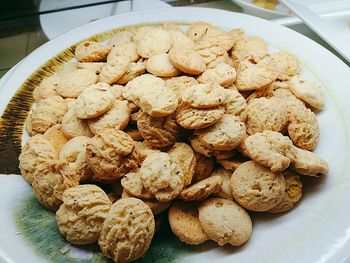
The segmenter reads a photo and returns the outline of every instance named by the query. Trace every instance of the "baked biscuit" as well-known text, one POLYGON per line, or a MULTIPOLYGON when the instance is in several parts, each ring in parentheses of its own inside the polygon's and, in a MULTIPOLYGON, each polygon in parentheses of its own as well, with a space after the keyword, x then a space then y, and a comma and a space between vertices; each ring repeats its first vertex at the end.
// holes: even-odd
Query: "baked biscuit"
POLYGON ((87 122, 90 129, 94 134, 96 134, 110 130, 119 129, 123 130, 127 125, 129 121, 130 117, 130 110, 128 104, 126 100, 120 101, 122 100, 114 100, 113 103, 112 108, 101 116, 88 120, 87 122))
POLYGON ((302 183, 300 179, 300 177, 297 173, 290 171, 284 171, 283 174, 285 181, 285 192, 282 200, 278 205, 267 211, 267 212, 274 213, 280 213, 285 212, 293 208, 295 204, 299 201, 302 195, 302 183))
POLYGON ((293 55, 289 53, 285 52, 281 51, 283 52, 278 52, 271 54, 272 62, 272 64, 277 72, 277 79, 284 81, 288 80, 292 77, 298 75, 300 72, 300 67, 298 59, 293 55))
POLYGON ((253 211, 261 212, 266 211, 274 207, 282 201, 285 190, 285 181, 282 173, 278 172, 275 173, 270 171, 269 169, 258 164, 253 161, 247 161, 239 166, 233 173, 230 180, 231 190, 234 200, 247 209, 253 211))
POLYGON ((128 42, 126 43, 122 43, 115 45, 114 46, 111 50, 107 57, 107 63, 111 61, 114 58, 120 56, 125 56, 129 57, 130 62, 134 62, 138 60, 140 57, 138 53, 137 52, 137 47, 135 43, 133 42, 128 42))
POLYGON ((104 221, 107 217, 108 212, 112 204, 104 191, 96 185, 87 184, 85 185, 80 185, 67 189, 62 196, 63 203, 56 213, 56 218, 59 230, 64 237, 71 243, 79 245, 91 244, 96 242, 98 240, 102 227, 104 221))
POLYGON ((111 46, 103 46, 101 43, 97 42, 90 41, 86 41, 77 45, 75 49, 75 55, 76 59, 80 62, 90 62, 105 61, 108 54, 111 50, 111 46))
POLYGON ((219 189, 214 195, 220 198, 232 200, 233 199, 232 195, 231 190, 230 180, 232 175, 232 171, 227 170, 223 168, 219 168, 215 170, 214 170, 210 177, 217 176, 221 177, 222 181, 222 184, 219 189))
POLYGON ((252 232, 252 222, 248 213, 243 208, 233 201, 231 200, 216 198, 210 198, 201 203, 198 208, 199 212, 199 219, 203 229, 210 239, 216 242, 221 246, 223 246, 228 243, 233 246, 238 246, 248 241, 252 232))
POLYGON ((56 72, 58 76, 62 78, 62 77, 71 72, 77 69, 78 69, 77 66, 77 62, 71 62, 73 61, 65 63, 60 67, 58 68, 57 72, 56 72))
POLYGON ((41 100, 32 111, 31 118, 30 116, 31 124, 31 128, 33 132, 40 133, 45 133, 48 129, 56 124, 60 123, 63 117, 67 110, 67 105, 63 98, 59 96, 51 96, 41 100))
POLYGON ((67 138, 64 134, 62 130, 62 125, 60 124, 56 124, 50 128, 44 133, 44 137, 52 144, 58 153, 67 142, 68 140, 67 138))
POLYGON ((171 160, 179 165, 183 172, 183 181, 184 187, 191 184, 193 176, 195 172, 196 162, 196 158, 191 147, 185 143, 181 142, 176 142, 172 148, 166 153, 168 153, 171 160))
POLYGON ((146 190, 143 185, 140 176, 138 172, 130 172, 123 176, 121 180, 121 184, 124 190, 129 194, 135 197, 147 199, 154 198, 154 195, 146 190))
POLYGON ((169 210, 168 217, 169 223, 172 231, 181 241, 191 245, 198 245, 208 240, 209 238, 204 232, 198 217, 198 211, 195 203, 177 201, 171 206, 169 210))
POLYGON ((239 117, 232 115, 224 114, 218 122, 211 126, 207 128, 199 130, 195 132, 199 139, 204 145, 210 149, 217 150, 231 150, 237 147, 242 141, 246 135, 246 129, 244 123, 240 121, 239 117))
POLYGON ((288 168, 289 164, 295 160, 296 152, 292 142, 287 136, 283 136, 281 133, 270 131, 264 131, 261 133, 256 133, 250 136, 245 139, 244 144, 246 150, 250 158, 251 158, 259 164, 270 168, 272 172, 282 171, 288 168))
POLYGON ((177 109, 176 114, 176 120, 179 125, 186 129, 201 129, 210 126, 214 124, 224 115, 225 110, 226 109, 222 106, 204 109, 197 109, 190 106, 182 102, 177 109))
POLYGON ((113 105, 113 101, 114 97, 112 93, 111 93, 109 89, 109 85, 105 83, 97 83, 99 84, 94 84, 90 86, 81 93, 77 99, 74 108, 76 116, 81 119, 88 119, 97 117, 101 115, 110 110, 113 105))
POLYGON ((231 54, 233 59, 238 61, 246 59, 248 57, 253 55, 262 57, 267 54, 268 54, 268 45, 265 40, 260 37, 254 36, 247 36, 238 39, 233 48, 231 54))
POLYGON ((158 54, 149 58, 146 63, 146 67, 147 71, 156 76, 163 77, 171 77, 179 75, 181 73, 178 69, 173 66, 169 59, 169 58, 168 54, 158 54))
POLYGON ((137 51, 140 56, 144 58, 149 58, 153 56, 158 54, 167 53, 171 47, 172 41, 171 36, 169 32, 163 29, 159 28, 152 28, 152 29, 144 33, 144 34, 138 42, 137 40, 137 51))
POLYGON ((186 36, 183 32, 179 31, 177 31, 171 30, 173 31, 169 31, 169 32, 171 36, 172 43, 172 47, 179 48, 190 48, 194 49, 195 48, 195 44, 193 40, 186 36))
POLYGON ((137 27, 132 33, 132 41, 136 43, 138 43, 145 34, 151 31, 156 28, 160 28, 159 27, 153 26, 139 26, 141 27, 137 27))
POLYGON ((98 243, 103 253, 106 257, 110 258, 115 262, 130 262, 142 257, 148 249, 151 243, 154 233, 155 225, 154 218, 150 209, 147 205, 140 200, 135 198, 125 198, 119 200, 113 204, 104 222, 98 243))
POLYGON ((223 182, 220 176, 211 176, 207 178, 197 182, 189 187, 182 190, 178 196, 177 198, 187 201, 200 201, 206 199, 209 195, 218 192, 223 182))
POLYGON ((68 173, 66 172, 65 168, 67 164, 63 162, 57 161, 52 161, 48 162, 44 162, 37 167, 34 174, 34 179, 32 184, 34 193, 40 203, 47 209, 51 211, 57 211, 62 203, 62 195, 65 190, 72 187, 79 185, 79 177, 74 174, 68 173))
POLYGON ((92 176, 92 172, 88 165, 87 158, 86 150, 86 146, 90 138, 85 136, 78 136, 71 139, 64 145, 62 149, 59 153, 59 158, 69 164, 64 168, 69 172, 75 174, 80 178, 80 182, 88 179, 92 176))
POLYGON ((101 70, 100 74, 99 75, 99 81, 101 82, 105 82, 109 84, 115 83, 116 82, 126 73, 130 65, 130 58, 126 56, 116 56, 111 58, 101 70))
POLYGON ((236 78, 236 70, 231 66, 223 62, 219 63, 215 66, 207 69, 198 77, 198 81, 201 83, 216 83, 224 87, 226 87, 231 86, 234 82, 236 78))
POLYGON ((107 44, 111 46, 115 46, 119 44, 123 44, 125 43, 132 42, 132 33, 130 31, 124 30, 122 31, 117 32, 108 40, 107 44))
POLYGON ((187 76, 180 76, 178 77, 174 77, 167 79, 166 80, 166 86, 173 90, 176 94, 178 98, 179 102, 181 102, 182 93, 188 88, 196 84, 198 84, 198 82, 195 78, 187 76))
POLYGON ((35 102, 38 102, 43 99, 47 98, 51 96, 55 96, 59 95, 57 91, 57 86, 61 78, 58 74, 55 74, 51 76, 43 79, 41 83, 34 89, 33 94, 33 95, 35 102))
POLYGON ((323 158, 316 154, 310 151, 298 148, 299 147, 294 147, 295 149, 296 154, 295 155, 295 159, 291 165, 291 169, 292 169, 300 174, 305 175, 313 176, 324 175, 328 174, 329 169, 328 164, 323 158))
POLYGON ((98 75, 96 75, 93 71, 86 69, 76 69, 76 70, 68 72, 63 77, 62 75, 61 79, 57 85, 57 91, 62 97, 67 98, 75 98, 79 96, 85 88, 97 82, 98 80, 98 75))
POLYGON ((194 153, 194 154, 196 158, 196 163, 195 172, 192 179, 192 182, 197 182, 209 177, 213 170, 214 166, 214 159, 209 157, 207 157, 199 153, 195 152, 194 153))
POLYGON ((171 48, 169 52, 169 58, 171 62, 175 67, 184 72, 188 74, 198 75, 199 74, 203 72, 206 68, 206 63, 205 61, 195 50, 189 49, 183 47, 179 47, 177 48, 171 48))
POLYGON ((213 27, 212 25, 206 22, 199 21, 191 24, 188 28, 186 32, 187 37, 188 37, 194 41, 198 41, 204 37, 207 32, 209 28, 213 27))
POLYGON ((168 154, 159 152, 161 153, 154 153, 148 156, 143 162, 140 169, 140 174, 144 187, 150 192, 154 194, 157 200, 163 202, 167 202, 175 198, 179 194, 183 187, 183 172, 179 165, 171 161, 171 160, 168 154))
POLYGON ((149 156, 150 154, 159 152, 159 150, 158 150, 153 147, 148 143, 145 141, 139 142, 141 141, 134 141, 135 148, 138 153, 139 157, 139 161, 140 167, 145 158, 149 156))
POLYGON ((233 115, 240 116, 246 107, 247 105, 246 101, 242 95, 236 90, 232 89, 225 89, 226 93, 225 110, 225 114, 229 114, 233 115))
POLYGON ((32 184, 34 178, 34 174, 38 166, 44 162, 50 160, 54 160, 58 158, 58 154, 54 147, 47 138, 43 135, 37 134, 28 139, 28 141, 24 145, 19 156, 19 166, 21 173, 23 177, 28 183, 32 184))
POLYGON ((77 117, 74 108, 73 108, 69 110, 68 110, 62 119, 62 131, 67 138, 69 139, 78 136, 84 136, 91 137, 92 133, 86 121, 77 117))
POLYGON ((223 168, 232 172, 236 170, 243 162, 248 161, 242 156, 236 156, 226 159, 216 159, 216 162, 222 166, 223 168))
POLYGON ((78 62, 77 64, 77 68, 80 69, 87 69, 93 72, 98 75, 101 72, 102 68, 107 64, 104 62, 78 62))
POLYGON ((251 135, 252 134, 266 130, 274 131, 279 132, 283 131, 287 124, 288 120, 288 113, 287 108, 283 100, 275 97, 269 98, 262 97, 260 98, 250 100, 243 114, 245 122, 247 129, 247 133, 251 135))
POLYGON ((133 79, 145 73, 146 69, 145 64, 143 60, 138 60, 140 61, 130 63, 124 75, 115 82, 118 84, 122 84, 122 85, 127 83, 133 79))

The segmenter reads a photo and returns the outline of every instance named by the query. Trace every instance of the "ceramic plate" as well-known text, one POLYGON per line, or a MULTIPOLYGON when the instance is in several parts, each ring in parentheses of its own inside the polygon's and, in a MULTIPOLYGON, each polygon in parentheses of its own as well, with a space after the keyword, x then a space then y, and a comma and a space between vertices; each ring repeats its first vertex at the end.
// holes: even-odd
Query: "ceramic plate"
MULTIPOLYGON (((319 81, 325 89, 326 108, 318 115, 321 131, 321 137, 316 152, 322 156, 330 163, 330 174, 322 178, 306 178, 302 201, 290 212, 281 215, 253 214, 254 226, 253 235, 248 243, 238 249, 229 246, 219 247, 210 241, 200 246, 186 246, 169 233, 169 229, 165 227, 155 237, 151 247, 141 262, 217 262, 298 263, 307 262, 330 263, 349 262, 350 236, 350 214, 348 209, 350 201, 350 186, 349 167, 350 153, 349 146, 350 132, 348 120, 350 105, 348 98, 350 83, 350 69, 329 51, 307 38, 291 30, 252 16, 213 9, 191 8, 171 8, 130 13, 103 19, 81 27, 58 37, 36 50, 23 61, 1 85, 0 90, 0 173, 18 173, 18 156, 23 136, 23 124, 32 103, 32 90, 44 77, 49 75, 64 62, 73 58, 74 44, 88 37, 97 40, 103 40, 110 36, 112 30, 121 27, 143 23, 156 23, 167 21, 182 23, 204 20, 226 29, 237 27, 244 28, 248 34, 258 35, 266 39, 272 50, 284 50, 294 53, 300 60, 303 68, 302 73, 319 81)), ((96 247, 72 247, 59 235, 53 214, 44 210, 36 201, 29 186, 18 176, 0 176, 0 262, 107 262, 96 247)))

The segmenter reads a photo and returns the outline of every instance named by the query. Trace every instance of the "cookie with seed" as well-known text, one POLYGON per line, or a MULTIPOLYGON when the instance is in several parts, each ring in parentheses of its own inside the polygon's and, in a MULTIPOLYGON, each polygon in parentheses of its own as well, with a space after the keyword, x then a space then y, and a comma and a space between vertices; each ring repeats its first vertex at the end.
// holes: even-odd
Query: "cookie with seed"
POLYGON ((237 41, 234 46, 234 47, 231 52, 232 58, 239 61, 245 59, 250 56, 254 55, 258 55, 263 56, 267 54, 268 54, 268 45, 264 39, 260 37, 254 36, 248 36, 238 39, 237 41))
POLYGON ((62 148, 68 141, 67 137, 64 134, 62 130, 62 125, 60 124, 56 124, 50 128, 44 133, 44 137, 52 144, 57 152, 59 152, 62 148))
POLYGON ((147 71, 156 76, 163 77, 171 77, 179 75, 182 72, 173 66, 169 59, 169 58, 168 54, 156 54, 148 59, 146 63, 146 67, 147 71))
POLYGON ((107 63, 114 59, 116 57, 121 56, 125 56, 129 57, 130 62, 134 62, 138 60, 140 57, 138 53, 137 52, 137 45, 133 42, 125 42, 127 43, 123 43, 115 44, 109 53, 107 57, 107 63))
POLYGON ((176 49, 175 47, 170 49, 169 54, 169 58, 171 62, 175 67, 184 72, 188 74, 198 75, 199 74, 203 72, 206 68, 206 63, 204 59, 194 50, 181 47, 177 47, 176 49))
POLYGON ((69 139, 78 136, 84 136, 91 137, 92 133, 89 127, 87 121, 79 118, 78 118, 75 112, 74 105, 73 108, 69 109, 63 117, 62 120, 62 131, 67 138, 69 139))
POLYGON ((172 39, 171 41, 171 36, 169 32, 163 29, 159 28, 152 28, 144 33, 142 37, 137 42, 137 51, 140 56, 144 58, 149 58, 153 56, 158 54, 167 53, 171 47, 172 39))
POLYGON ((99 81, 101 82, 105 82, 109 84, 111 84, 117 82, 127 71, 130 65, 130 58, 127 56, 116 56, 112 58, 103 66, 99 75, 99 81))
POLYGON ((224 62, 222 62, 205 70, 198 78, 199 83, 215 83, 221 85, 222 87, 226 87, 231 86, 234 82, 236 78, 236 71, 233 67, 229 65, 224 62))
POLYGON ((121 182, 121 184, 125 191, 129 193, 131 195, 138 198, 142 198, 147 199, 154 198, 154 195, 146 190, 143 185, 140 176, 138 172, 130 172, 122 177, 121 182))
POLYGON ((55 74, 51 76, 43 79, 41 83, 34 89, 33 94, 33 95, 35 102, 39 102, 41 100, 51 96, 56 96, 60 94, 57 91, 57 86, 61 78, 58 74, 55 74))
POLYGON ((207 157, 199 153, 195 152, 194 153, 194 154, 196 158, 196 163, 195 172, 192 179, 192 182, 197 182, 209 177, 213 170, 214 166, 214 159, 209 157, 207 157))
POLYGON ((80 62, 92 62, 105 61, 108 54, 111 50, 111 46, 105 46, 98 42, 89 41, 85 41, 77 45, 75 49, 75 55, 76 59, 80 62))
POLYGON ((209 196, 209 195, 218 192, 223 182, 220 176, 211 176, 198 182, 185 189, 182 190, 179 195, 178 198, 186 201, 199 201, 203 200, 209 196))

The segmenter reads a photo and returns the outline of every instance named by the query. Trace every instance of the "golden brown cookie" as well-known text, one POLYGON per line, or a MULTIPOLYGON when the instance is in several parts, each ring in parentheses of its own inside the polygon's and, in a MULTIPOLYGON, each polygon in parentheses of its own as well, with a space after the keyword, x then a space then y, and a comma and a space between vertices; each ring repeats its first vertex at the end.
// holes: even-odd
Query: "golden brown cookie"
POLYGON ((147 199, 154 198, 154 195, 146 190, 143 185, 140 176, 139 172, 130 172, 123 176, 121 180, 121 184, 125 191, 129 194, 135 197, 147 199))
POLYGON ((209 177, 213 170, 214 164, 214 159, 212 158, 207 157, 199 153, 195 152, 194 152, 196 159, 196 163, 195 172, 193 176, 192 182, 197 182, 209 177))
POLYGON ((171 36, 172 42, 172 47, 179 48, 195 48, 195 44, 193 40, 188 37, 181 31, 170 30, 169 32, 171 36))
POLYGON ((80 185, 67 189, 62 196, 63 203, 56 213, 56 218, 59 230, 64 237, 71 243, 81 245, 94 243, 98 240, 102 227, 104 221, 107 217, 108 212, 112 204, 104 191, 96 185, 87 184, 85 185, 80 185))
POLYGON ((219 189, 214 195, 220 198, 232 200, 233 199, 232 195, 231 190, 230 180, 232 175, 232 171, 224 169, 225 168, 219 168, 215 170, 214 170, 210 177, 217 176, 221 177, 222 181, 222 184, 219 189))
POLYGON ((99 75, 99 81, 101 82, 105 82, 109 84, 111 84, 117 82, 127 71, 130 65, 130 58, 126 56, 116 56, 112 58, 111 58, 101 70, 101 71, 99 75))
POLYGON ((103 66, 105 66, 106 63, 104 62, 87 62, 81 63, 83 62, 78 62, 77 65, 78 69, 87 69, 93 72, 98 75, 101 71, 103 66))
POLYGON ((150 246, 154 233, 155 224, 153 215, 149 207, 139 199, 133 198, 125 198, 119 200, 113 204, 103 225, 101 233, 99 238, 98 243, 103 253, 106 257, 110 258, 115 262, 128 262, 136 260, 144 255, 150 246), (123 236, 119 234, 123 232, 123 236))
POLYGON ((266 211, 274 207, 282 201, 285 190, 285 181, 282 173, 278 172, 274 173, 267 168, 260 165, 253 161, 247 161, 238 167, 232 174, 230 183, 231 185, 231 190, 234 200, 247 209, 254 211, 266 211))
POLYGON ((122 84, 122 85, 126 84, 133 79, 145 73, 146 70, 145 63, 142 58, 139 61, 130 63, 124 75, 115 82, 118 84, 122 84))
POLYGON ((216 242, 221 246, 222 246, 228 243, 233 246, 239 246, 248 241, 252 232, 252 222, 248 213, 243 208, 233 201, 231 200, 216 198, 210 198, 201 203, 198 208, 199 212, 199 219, 204 231, 209 237, 212 240, 216 242))
POLYGON ((66 144, 68 140, 67 138, 64 134, 62 130, 62 125, 60 124, 56 124, 47 130, 44 134, 45 138, 52 144, 57 152, 59 152, 65 144, 66 144))
POLYGON ((114 58, 120 56, 125 56, 129 57, 130 62, 134 62, 138 60, 140 57, 138 53, 137 52, 137 47, 135 43, 133 42, 125 42, 127 43, 123 43, 115 44, 111 50, 107 57, 107 62, 110 62, 114 58))
POLYGON ((198 217, 198 212, 196 204, 188 202, 177 201, 169 208, 168 218, 170 226, 172 231, 181 241, 191 245, 197 245, 203 243, 209 239, 207 235, 204 232, 198 217))
POLYGON ((197 182, 189 187, 182 190, 178 196, 177 198, 187 201, 199 201, 203 200, 209 196, 209 195, 218 192, 223 182, 220 176, 211 176, 207 178, 197 182))
POLYGON ((116 32, 108 41, 108 45, 113 46, 120 44, 131 42, 132 42, 132 33, 130 31, 124 30, 122 31, 116 32))
POLYGON ((59 95, 57 91, 57 86, 61 78, 58 74, 55 74, 51 76, 43 79, 41 83, 34 89, 33 94, 33 95, 35 102, 38 102, 43 99, 47 98, 51 96, 55 96, 59 95))
POLYGON ((213 27, 210 23, 199 21, 197 22, 195 22, 190 25, 187 30, 186 33, 187 36, 194 41, 197 41, 204 37, 207 32, 209 28, 213 27))
POLYGON ((74 108, 68 110, 62 119, 62 131, 66 137, 70 139, 71 138, 78 136, 84 136, 91 137, 92 133, 86 121, 77 117, 74 108))
POLYGON ((198 82, 195 78, 187 76, 180 76, 178 77, 174 77, 167 79, 166 80, 166 86, 173 90, 176 94, 178 98, 179 102, 181 101, 182 93, 188 88, 196 84, 198 84, 198 82))
POLYGON ((171 77, 179 75, 182 72, 173 66, 169 59, 169 58, 168 54, 158 54, 149 58, 146 63, 146 70, 152 74, 156 76, 163 77, 171 77))
POLYGON ((77 45, 75 49, 75 56, 78 61, 83 62, 88 62, 105 61, 108 54, 111 50, 111 46, 103 46, 101 43, 97 42, 90 41, 86 41, 77 45))
POLYGON ((289 53, 282 51, 271 54, 272 62, 273 65, 278 74, 277 79, 284 81, 289 79, 294 76, 298 75, 300 72, 300 67, 298 59, 293 55, 289 53))
MULTIPOLYGON (((236 78, 236 70, 231 66, 223 62, 221 62, 214 66, 205 70, 198 78, 199 83, 215 83, 221 85, 222 87, 226 87, 231 86, 234 82, 236 78)), ((223 53, 226 54, 228 53, 223 53)))
POLYGON ((144 34, 137 43, 137 51, 141 57, 145 58, 149 58, 153 56, 158 54, 167 53, 169 50, 171 46, 172 41, 171 40, 171 36, 168 31, 165 30, 160 28, 153 28, 150 30, 145 32, 144 34))
POLYGON ((194 50, 185 48, 183 47, 178 47, 176 48, 171 48, 169 52, 169 58, 171 62, 175 67, 184 72, 188 74, 198 75, 199 74, 203 72, 206 68, 206 63, 204 59, 194 50))
POLYGON ((265 56, 268 52, 268 46, 265 40, 260 37, 254 36, 246 36, 248 37, 243 37, 237 40, 231 53, 233 59, 236 60, 242 60, 252 55, 265 56))

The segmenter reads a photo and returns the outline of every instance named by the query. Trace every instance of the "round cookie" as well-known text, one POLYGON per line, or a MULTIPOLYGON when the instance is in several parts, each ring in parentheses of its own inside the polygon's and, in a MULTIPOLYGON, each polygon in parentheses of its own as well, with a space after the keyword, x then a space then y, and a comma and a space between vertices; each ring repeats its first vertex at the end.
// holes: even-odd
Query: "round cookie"
POLYGON ((181 142, 176 142, 172 148, 167 152, 169 155, 171 160, 179 165, 183 172, 183 181, 184 187, 185 187, 190 184, 191 184, 193 176, 195 172, 196 162, 196 158, 191 147, 185 143, 181 142))
POLYGON ((101 71, 103 66, 107 65, 106 64, 105 62, 78 62, 77 65, 78 69, 87 69, 93 72, 98 75, 101 71))
POLYGON ((75 55, 76 59, 80 62, 90 62, 105 61, 108 54, 111 50, 111 46, 103 46, 101 43, 92 41, 86 41, 77 45, 75 49, 75 55))
POLYGON ((44 133, 44 137, 52 144, 58 153, 67 142, 68 140, 67 138, 64 134, 62 130, 62 125, 60 124, 56 124, 50 128, 44 133))
POLYGON ((110 258, 115 262, 130 262, 142 257, 148 249, 151 243, 154 233, 155 225, 154 218, 150 209, 147 205, 140 200, 135 198, 125 198, 119 200, 113 204, 109 212, 105 221, 99 238, 98 243, 103 253, 106 257, 110 258))
MULTIPOLYGON (((206 69, 198 78, 199 83, 215 83, 220 85, 223 87, 227 87, 231 86, 234 82, 236 78, 236 70, 231 66, 223 62, 221 62, 216 65, 206 69)), ((213 64, 214 60, 213 62, 210 62, 213 64)))
POLYGON ((239 61, 245 59, 250 56, 259 54, 257 55, 263 56, 267 54, 268 54, 268 45, 265 40, 260 37, 254 36, 247 36, 239 39, 238 39, 233 48, 231 54, 233 59, 239 61))
POLYGON ((74 108, 70 108, 63 117, 62 120, 62 131, 67 138, 69 139, 78 136, 84 136, 91 137, 92 133, 86 121, 77 117, 74 108))
POLYGON ((78 136, 71 139, 64 145, 62 149, 59 153, 59 159, 65 161, 69 164, 65 169, 69 172, 77 175, 80 179, 82 181, 89 179, 92 175, 92 172, 88 165, 86 151, 86 146, 90 138, 85 136, 78 136))
POLYGON ((125 191, 131 195, 138 198, 143 198, 147 199, 154 198, 154 195, 146 190, 143 185, 140 176, 138 172, 130 172, 122 177, 121 182, 121 184, 125 191))
POLYGON ((51 211, 57 211, 62 203, 62 195, 65 190, 72 187, 79 185, 79 177, 74 174, 69 173, 68 174, 64 168, 68 165, 66 163, 58 161, 51 161, 47 162, 44 162, 37 167, 34 174, 34 179, 32 184, 34 193, 40 203, 47 209, 51 211))
POLYGON ((169 32, 171 36, 172 42, 172 47, 179 48, 195 48, 195 44, 194 41, 189 38, 181 31, 170 30, 169 32))
POLYGON ((295 160, 295 150, 292 142, 287 136, 283 136, 281 133, 270 131, 264 131, 261 133, 256 133, 253 135, 251 135, 244 140, 244 146, 247 153, 252 159, 261 165, 268 167, 274 172, 286 170, 291 162, 295 160))
POLYGON ((31 128, 33 132, 40 133, 45 133, 48 129, 56 124, 60 123, 63 117, 67 110, 67 106, 63 98, 59 96, 51 96, 41 100, 32 111, 31 118, 30 116, 31 124, 31 128))
POLYGON ((209 28, 213 27, 212 25, 206 22, 199 21, 191 24, 188 28, 186 32, 187 37, 188 37, 194 41, 198 41, 204 37, 207 32, 209 28))
POLYGON ((212 108, 221 105, 225 101, 226 97, 226 93, 224 88, 217 84, 211 84, 205 83, 207 84, 200 84, 194 85, 188 88, 182 92, 182 101, 186 103, 190 106, 196 108, 212 108))
POLYGON ((282 51, 271 54, 272 61, 276 71, 277 71, 278 75, 277 74, 277 79, 284 81, 288 80, 292 77, 298 75, 300 72, 300 67, 298 59, 293 55, 289 53, 282 51))
POLYGON ((108 60, 108 61, 104 67, 103 66, 99 75, 99 81, 101 82, 105 82, 109 84, 111 84, 117 82, 127 71, 130 65, 130 58, 126 56, 116 56, 108 60))
POLYGON ((183 171, 176 163, 172 162, 168 154, 159 152, 151 154, 144 160, 140 169, 140 174, 144 187, 150 192, 154 194, 157 200, 163 202, 167 202, 175 198, 179 194, 183 187, 183 171))
POLYGON ((129 57, 130 62, 134 62, 138 60, 140 57, 138 53, 137 52, 137 47, 135 43, 133 42, 127 42, 125 43, 121 43, 114 45, 107 57, 107 62, 109 62, 115 57, 121 56, 125 56, 129 57))
POLYGON ((112 108, 101 116, 91 119, 88 120, 88 125, 91 131, 95 134, 106 131, 110 129, 119 129, 123 130, 127 125, 129 121, 130 117, 130 110, 128 106, 128 104, 126 100, 120 101, 122 100, 114 100, 113 103, 112 108))
POLYGON ((171 62, 175 67, 184 72, 188 74, 198 75, 199 74, 203 72, 206 68, 206 64, 204 59, 195 51, 191 49, 181 47, 179 48, 171 48, 169 52, 169 58, 171 62))
POLYGON ((152 28, 152 29, 145 33, 137 43, 137 51, 140 56, 144 58, 149 58, 153 56, 158 54, 167 53, 169 50, 171 46, 171 36, 168 31, 165 30, 160 28, 152 28))
POLYGON ((214 170, 210 177, 217 176, 221 177, 222 181, 222 184, 218 191, 214 194, 216 196, 220 198, 232 200, 233 199, 231 191, 230 180, 232 175, 232 171, 227 170, 223 168, 219 168, 215 170, 214 170))
POLYGON ((58 158, 58 154, 54 147, 44 135, 38 134, 30 138, 22 148, 21 152, 19 156, 19 166, 21 173, 23 177, 28 183, 32 184, 34 178, 34 174, 38 166, 43 163, 49 160, 54 160, 58 158))
POLYGON ((126 84, 133 79, 145 73, 146 69, 143 59, 138 60, 140 61, 130 63, 124 75, 116 81, 117 84, 121 84, 122 85, 126 84))
POLYGON ((203 200, 209 196, 209 195, 217 192, 220 188, 223 182, 220 176, 211 176, 207 178, 200 181, 181 191, 177 198, 187 201, 199 201, 203 200))
POLYGON ((58 74, 55 74, 51 76, 43 79, 41 83, 35 88, 33 92, 33 96, 35 101, 38 102, 43 99, 47 98, 51 96, 55 96, 59 95, 57 91, 57 86, 61 78, 58 74))
POLYGON ((62 97, 67 98, 75 98, 79 96, 85 88, 97 82, 98 81, 98 77, 93 71, 86 69, 75 69, 77 70, 70 71, 63 75, 57 86, 57 91, 62 97))
POLYGON ((169 210, 168 214, 168 218, 170 226, 172 231, 181 241, 191 245, 198 245, 205 242, 209 239, 207 235, 204 232, 198 217, 198 211, 196 205, 193 203, 177 201, 178 202, 173 203, 169 210))
POLYGON ((122 31, 116 32, 111 38, 110 37, 107 43, 111 46, 114 46, 125 43, 132 42, 132 33, 129 31, 126 30, 122 31))
POLYGON ((188 88, 192 86, 193 85, 198 84, 198 82, 195 78, 187 76, 177 76, 179 77, 174 77, 167 79, 166 80, 166 86, 173 90, 176 94, 178 98, 179 102, 181 102, 182 93, 188 88))
POLYGON ((214 154, 215 150, 213 150, 205 146, 198 138, 198 137, 193 136, 190 140, 191 148, 192 146, 193 150, 207 157, 211 157, 215 155, 214 154))
POLYGON ((190 106, 184 103, 181 103, 178 108, 176 112, 176 120, 179 125, 186 129, 201 129, 212 125, 216 123, 224 114, 225 108, 221 106, 205 109, 197 109, 190 106))
POLYGON ((278 132, 282 131, 286 127, 288 120, 288 113, 287 108, 283 100, 275 97, 269 98, 262 97, 260 98, 250 100, 247 106, 243 115, 245 119, 246 126, 248 134, 252 134, 266 130, 274 131, 278 132))
POLYGON ((274 207, 282 201, 285 190, 285 181, 282 173, 277 172, 275 173, 253 161, 247 161, 239 166, 234 172, 231 177, 230 183, 232 195, 235 201, 237 202, 245 208, 249 210, 259 212, 266 211, 274 207))
POLYGON ((224 114, 219 121, 212 126, 207 128, 196 131, 198 138, 205 146, 211 149, 218 150, 231 150, 237 147, 242 141, 246 135, 246 129, 244 123, 240 121, 239 117, 232 115, 224 114))
POLYGON ((203 229, 210 239, 216 242, 221 246, 223 246, 228 243, 233 246, 239 246, 247 242, 251 235, 252 231, 252 222, 248 213, 243 208, 233 201, 231 200, 216 198, 210 198, 201 203, 198 208, 199 212, 199 219, 203 229))
POLYGON ((137 125, 138 129, 145 141, 147 141, 151 145, 155 147, 163 147, 168 146, 174 144, 179 135, 180 128, 178 124, 176 123, 175 118, 175 114, 172 114, 166 117, 152 117, 145 112, 141 112, 138 116, 137 121, 137 125))
POLYGON ((63 203, 56 213, 56 218, 59 230, 64 237, 71 243, 79 245, 90 244, 95 243, 98 239, 102 229, 102 225, 107 216, 109 210, 112 204, 104 191, 96 185, 87 184, 85 185, 80 185, 67 189, 62 196, 63 203))
POLYGON ((171 77, 179 75, 181 72, 171 64, 168 54, 158 54, 149 58, 146 63, 146 70, 152 74, 156 76, 163 77, 171 77))
POLYGON ((199 153, 195 152, 194 153, 194 154, 196 158, 196 163, 195 172, 192 179, 192 182, 197 182, 209 177, 213 170, 214 166, 214 159, 212 158, 207 157, 199 153))
POLYGON ((267 212, 274 213, 280 213, 285 212, 293 208, 295 204, 299 201, 302 195, 302 183, 300 179, 300 177, 297 173, 290 171, 284 171, 283 174, 285 181, 285 192, 282 200, 278 205, 267 211, 267 212))
POLYGON ((99 83, 90 86, 81 93, 77 99, 74 108, 76 116, 81 119, 88 119, 100 116, 109 110, 110 110, 113 104, 114 97, 112 93, 109 89, 109 85, 105 83, 99 83))

